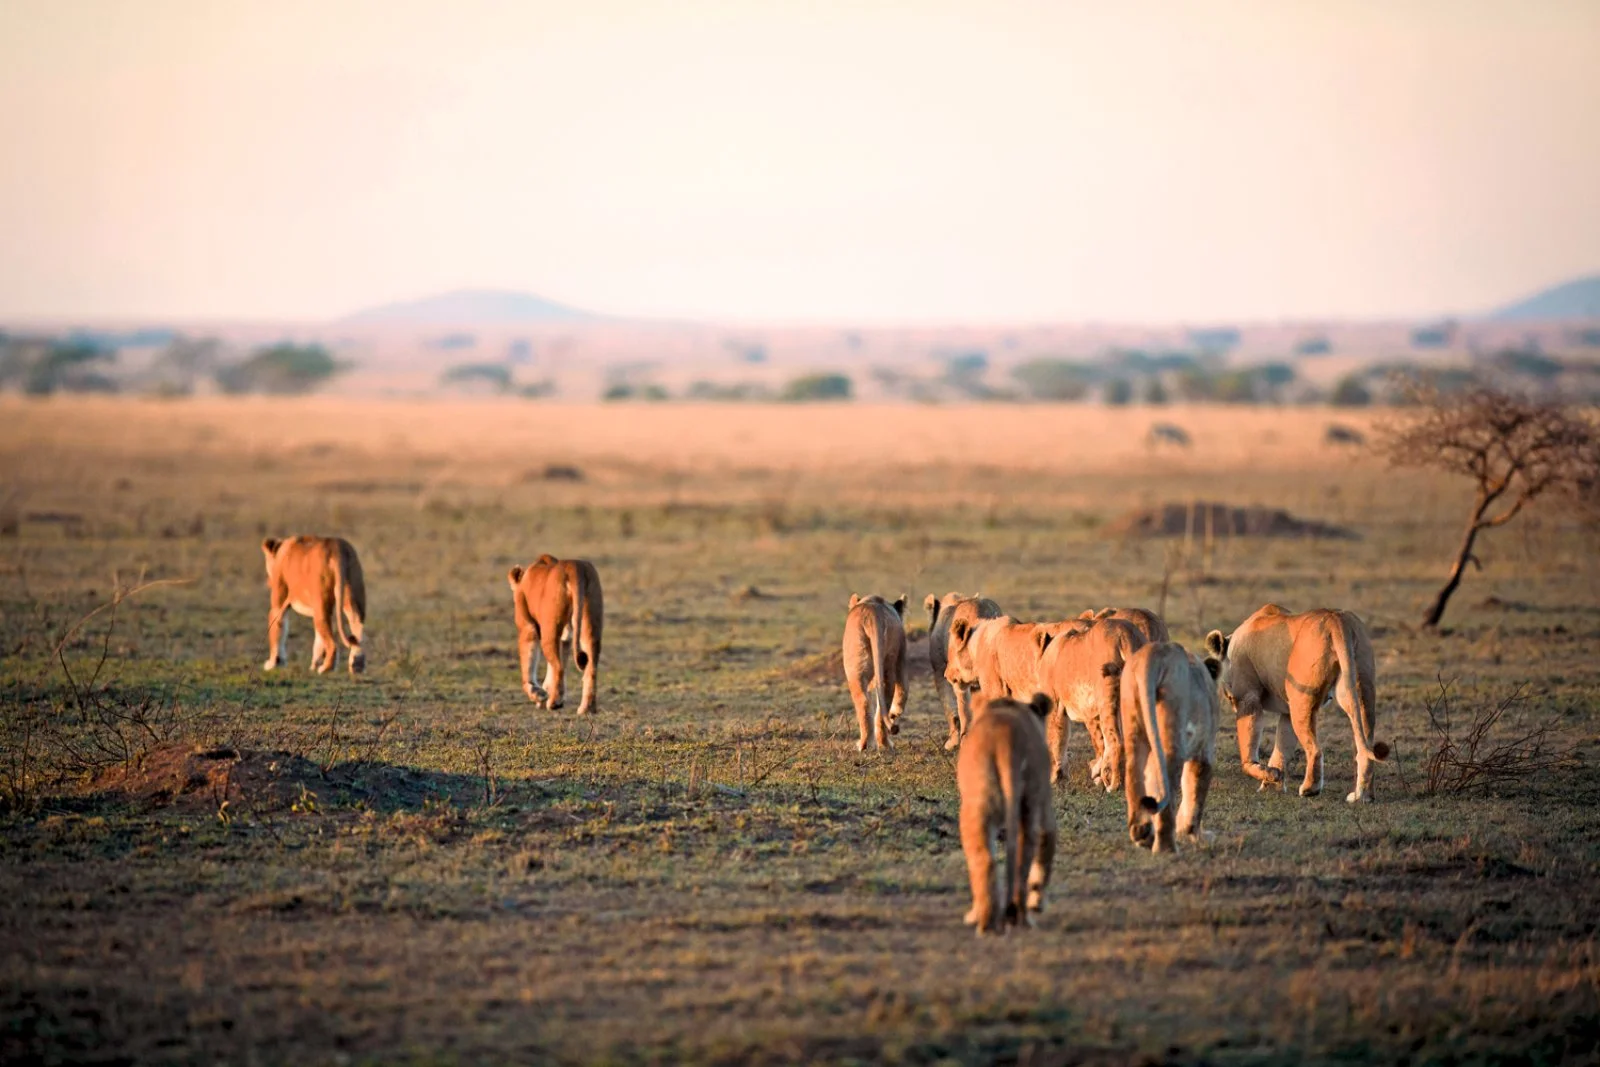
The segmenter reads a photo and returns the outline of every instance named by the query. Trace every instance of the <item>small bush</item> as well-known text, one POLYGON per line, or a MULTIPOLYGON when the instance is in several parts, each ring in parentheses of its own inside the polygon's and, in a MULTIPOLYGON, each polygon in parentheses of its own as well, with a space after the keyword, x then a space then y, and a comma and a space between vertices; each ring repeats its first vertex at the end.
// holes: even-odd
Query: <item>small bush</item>
POLYGON ((441 375, 441 385, 468 385, 476 383, 484 383, 501 392, 510 391, 512 384, 512 373, 510 368, 502 364, 485 363, 460 364, 450 368, 441 375))
POLYGON ((1471 711, 1469 720, 1453 707, 1449 685, 1440 679, 1438 696, 1426 702, 1426 711, 1435 742, 1423 761, 1423 795, 1458 794, 1516 781, 1570 762, 1573 751, 1553 746, 1549 723, 1531 727, 1507 721, 1508 713, 1523 703, 1525 692, 1522 686, 1493 705, 1486 705, 1471 711))
POLYGON ((297 395, 312 392, 345 368, 321 345, 298 345, 282 343, 259 350, 243 362, 219 368, 216 374, 217 383, 223 391, 232 394, 259 393, 277 395, 297 395))
POLYGON ((1088 369, 1078 364, 1063 360, 1046 358, 1033 360, 1016 366, 1011 373, 1032 399, 1044 401, 1079 401, 1087 395, 1090 375, 1088 369))
POLYGON ((1367 386, 1356 375, 1348 375, 1338 382, 1329 398, 1332 405, 1339 407, 1363 407, 1371 404, 1373 397, 1367 386))
POLYGON ((851 379, 845 375, 834 373, 822 373, 803 376, 792 380, 785 385, 779 396, 780 401, 797 402, 847 400, 852 398, 853 388, 851 379))

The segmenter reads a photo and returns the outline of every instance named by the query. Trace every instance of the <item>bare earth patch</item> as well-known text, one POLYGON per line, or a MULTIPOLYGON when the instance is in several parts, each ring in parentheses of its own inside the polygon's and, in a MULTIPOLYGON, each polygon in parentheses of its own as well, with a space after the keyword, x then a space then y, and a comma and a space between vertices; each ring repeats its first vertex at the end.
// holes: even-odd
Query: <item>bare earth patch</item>
POLYGON ((1158 507, 1133 509, 1110 521, 1104 528, 1105 535, 1114 538, 1192 536, 1266 537, 1274 538, 1358 539, 1359 535, 1345 527, 1297 518, 1285 510, 1255 506, 1241 507, 1209 502, 1165 503, 1158 507))

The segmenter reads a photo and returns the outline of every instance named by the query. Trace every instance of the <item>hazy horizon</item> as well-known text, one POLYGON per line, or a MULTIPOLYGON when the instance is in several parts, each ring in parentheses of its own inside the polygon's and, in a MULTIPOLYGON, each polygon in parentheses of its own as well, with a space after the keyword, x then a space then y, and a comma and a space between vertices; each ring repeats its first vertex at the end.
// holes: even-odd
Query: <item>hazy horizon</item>
POLYGON ((12 318, 326 320, 394 301, 457 289, 514 289, 608 315, 729 321, 896 323, 1376 320, 1477 313, 1600 268, 1599 5, 1582 0, 1377 3, 1043 4, 701 4, 287 3, 270 6, 182 1, 3 0, 0 12, 0 314, 12 318))

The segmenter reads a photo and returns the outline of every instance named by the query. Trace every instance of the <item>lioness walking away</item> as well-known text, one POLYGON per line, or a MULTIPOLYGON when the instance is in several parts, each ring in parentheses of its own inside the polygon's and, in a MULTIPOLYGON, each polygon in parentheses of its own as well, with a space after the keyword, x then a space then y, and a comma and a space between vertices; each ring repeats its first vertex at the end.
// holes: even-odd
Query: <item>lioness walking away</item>
POLYGON ((1131 623, 1110 617, 1052 625, 1041 632, 1042 651, 1037 659, 1036 688, 1051 698, 1056 705, 1048 726, 1048 742, 1053 764, 1052 781, 1059 784, 1067 781, 1066 754, 1070 721, 1084 724, 1092 746, 1091 779, 1112 793, 1122 787, 1121 726, 1119 714, 1120 674, 1127 659, 1145 643, 1142 633, 1131 623))
POLYGON ((366 605, 362 570, 355 550, 345 539, 334 537, 294 536, 282 540, 270 538, 262 542, 270 601, 268 624, 269 655, 262 668, 271 671, 286 661, 290 611, 312 618, 315 631, 311 668, 321 674, 333 669, 338 654, 334 636, 350 650, 349 671, 353 674, 363 672, 366 661, 362 643, 366 605))
POLYGON ((513 593, 520 662, 524 691, 533 702, 554 709, 562 708, 564 691, 564 653, 569 642, 575 664, 582 673, 582 692, 578 714, 598 712, 596 689, 602 637, 603 599, 598 572, 588 560, 560 560, 547 553, 527 567, 513 566, 508 573, 508 582, 513 593), (543 687, 534 681, 537 655, 542 649, 547 665, 543 687))
POLYGON ((959 825, 973 901, 964 921, 976 927, 978 933, 1001 932, 1009 925, 1033 925, 1032 913, 1041 912, 1055 852, 1057 829, 1050 784, 1051 764, 1043 726, 1053 704, 1045 694, 1035 694, 1027 705, 1008 699, 988 700, 979 692, 973 695, 974 716, 957 759, 957 780, 960 797, 959 825), (1004 834, 1002 869, 995 871, 995 855, 1002 830, 1004 834))
POLYGON ((998 617, 1003 613, 995 602, 975 594, 971 598, 952 591, 941 599, 931 594, 924 601, 929 617, 929 660, 935 689, 950 721, 950 733, 944 746, 949 751, 958 746, 970 720, 969 686, 952 684, 946 674, 952 638, 951 628, 959 618, 968 628, 980 619, 998 617))
POLYGON ((1108 618, 1112 618, 1128 622, 1136 628, 1148 643, 1170 641, 1170 635, 1167 625, 1156 612, 1143 608, 1126 608, 1106 607, 1099 610, 1087 609, 1077 617, 1082 620, 1091 621, 1108 618))
POLYGON ((857 716, 860 732, 858 749, 864 751, 872 738, 880 748, 892 747, 890 735, 898 732, 898 720, 904 711, 906 696, 904 676, 907 642, 902 619, 906 601, 903 595, 891 604, 878 595, 861 596, 852 594, 844 631, 842 649, 844 670, 857 716), (873 700, 872 711, 868 709, 869 687, 873 700))
POLYGON ((1214 766, 1218 711, 1214 672, 1176 643, 1159 642, 1141 647, 1130 656, 1122 670, 1120 704, 1125 765, 1124 779, 1130 837, 1136 844, 1147 844, 1154 852, 1173 851, 1175 832, 1196 841, 1214 766), (1173 793, 1181 778, 1181 806, 1173 793))
POLYGON ((1220 689, 1236 715, 1240 759, 1245 772, 1262 783, 1261 788, 1282 788, 1286 764, 1297 740, 1306 752, 1306 774, 1299 791, 1302 796, 1316 796, 1323 788, 1323 761, 1317 735, 1316 715, 1330 693, 1352 723, 1356 762, 1355 789, 1345 798, 1352 803, 1373 800, 1370 785, 1371 761, 1386 759, 1390 746, 1375 739, 1375 659, 1368 631, 1359 618, 1346 610, 1317 609, 1294 615, 1276 604, 1267 604, 1250 616, 1227 638, 1214 629, 1205 637, 1208 657, 1220 661, 1220 689), (1264 716, 1271 713, 1278 717, 1272 756, 1266 769, 1259 764, 1259 742, 1264 716))

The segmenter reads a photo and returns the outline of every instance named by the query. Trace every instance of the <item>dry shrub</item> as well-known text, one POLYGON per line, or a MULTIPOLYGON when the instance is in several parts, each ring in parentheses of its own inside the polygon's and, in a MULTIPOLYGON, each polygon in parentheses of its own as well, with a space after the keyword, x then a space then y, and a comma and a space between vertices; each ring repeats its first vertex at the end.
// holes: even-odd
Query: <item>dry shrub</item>
POLYGON ((1571 763, 1576 757, 1573 748, 1559 746, 1551 736, 1552 722, 1528 727, 1520 715, 1507 718, 1525 702, 1526 689, 1520 685, 1510 694, 1492 704, 1484 704, 1468 711, 1455 707, 1449 684, 1439 679, 1437 696, 1424 702, 1435 743, 1423 763, 1423 795, 1458 794, 1512 782, 1571 763))

